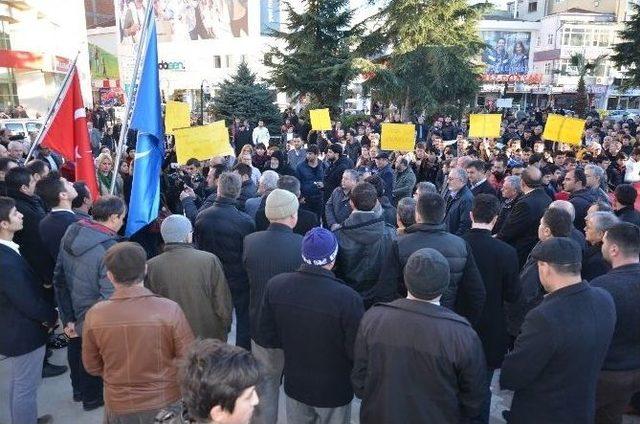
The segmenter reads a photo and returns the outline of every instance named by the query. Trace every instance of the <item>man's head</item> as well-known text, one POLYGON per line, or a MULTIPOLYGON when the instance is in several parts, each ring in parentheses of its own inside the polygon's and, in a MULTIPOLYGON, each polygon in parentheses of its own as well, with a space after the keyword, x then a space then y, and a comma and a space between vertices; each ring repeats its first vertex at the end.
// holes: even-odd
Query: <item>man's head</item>
POLYGON ((303 143, 301 138, 299 134, 294 133, 292 140, 292 143, 295 149, 299 150, 300 149, 303 147, 303 143))
POLYGON ((350 192, 354 188, 358 182, 358 172, 354 169, 348 169, 343 172, 341 181, 341 185, 342 189, 346 192, 350 192))
POLYGON ((314 163, 317 161, 319 153, 319 148, 315 145, 311 144, 307 149, 306 156, 306 160, 309 162, 314 163))
POLYGON ((186 163, 185 170, 188 175, 192 176, 200 172, 201 166, 201 165, 200 161, 195 158, 189 158, 186 163))
POLYGON ((437 225, 443 222, 445 215, 445 201, 438 193, 426 193, 419 196, 416 206, 416 222, 433 225, 437 225))
POLYGON ((6 147, 2 144, 0 144, 0 158, 4 158, 8 157, 8 151, 6 147))
POLYGON ((377 195, 376 188, 371 184, 367 182, 361 182, 354 186, 349 195, 351 207, 355 210, 360 211, 369 211, 373 210, 377 203, 377 195))
POLYGON ((542 174, 541 170, 537 167, 533 166, 529 166, 523 170, 521 177, 521 183, 522 191, 526 193, 536 188, 541 186, 542 182, 542 174))
POLYGON ((629 184, 621 184, 616 187, 614 194, 614 205, 613 205, 616 210, 621 209, 625 207, 633 207, 635 203, 637 196, 637 192, 633 185, 629 184))
POLYGON ((297 195, 287 190, 276 188, 267 197, 265 207, 265 217, 272 223, 279 223, 294 229, 298 219, 298 211, 299 203, 297 195))
POLYGON ((592 164, 587 164, 585 167, 584 172, 586 179, 586 186, 593 189, 600 189, 601 183, 605 177, 605 171, 600 167, 596 165, 592 164))
POLYGON ((466 166, 466 171, 468 175, 468 178, 471 184, 477 184, 485 178, 485 166, 486 166, 484 162, 480 160, 475 160, 470 163, 466 166))
POLYGON ((43 161, 38 159, 30 161, 25 167, 33 174, 37 182, 42 178, 48 175, 50 171, 49 165, 43 161))
POLYGON ((468 176, 466 171, 462 168, 454 168, 450 170, 447 179, 448 187, 451 192, 457 192, 468 184, 468 176))
POLYGON ((486 226, 490 229, 495 225, 500 209, 500 202, 494 195, 488 194, 478 194, 473 200, 471 214, 471 219, 474 225, 486 226))
POLYGON ((512 200, 522 193, 521 178, 517 176, 508 176, 504 179, 501 191, 502 197, 505 199, 512 200))
POLYGON ((449 284, 450 276, 450 267, 448 261, 441 253, 434 249, 430 248, 424 248, 416 251, 412 254, 409 257, 403 271, 404 279, 408 294, 415 299, 426 301, 438 299, 446 289, 449 284))
POLYGON ((531 253, 532 258, 537 261, 540 280, 543 286, 547 292, 552 292, 567 285, 581 281, 581 271, 582 253, 581 249, 577 243, 568 237, 552 237, 537 244, 531 253))
POLYGON ((29 170, 23 167, 14 167, 7 172, 5 176, 5 181, 7 189, 16 191, 29 196, 33 196, 35 193, 35 188, 36 180, 29 170))
POLYGON ((191 222, 189 219, 182 215, 174 214, 165 218, 162 223, 160 230, 164 243, 192 243, 192 234, 193 230, 191 222))
POLYGON ((332 143, 327 151, 326 156, 327 160, 331 161, 335 161, 340 158, 343 152, 343 149, 341 145, 337 143, 332 143))
POLYGON ((398 203, 396 211, 397 212, 396 221, 399 228, 406 228, 416 223, 415 219, 416 207, 417 202, 415 198, 410 197, 406 197, 401 199, 398 203))
POLYGON ((402 156, 398 156, 395 161, 395 163, 396 171, 400 172, 404 172, 408 167, 409 163, 407 159, 406 158, 402 156))
POLYGON ((640 252, 640 228, 631 223, 623 222, 619 222, 608 229, 604 235, 602 249, 603 258, 615 268, 620 265, 632 263, 638 263, 640 252))
POLYGON ((0 238, 11 240, 16 232, 22 230, 23 226, 23 215, 17 211, 15 202, 12 198, 0 196, 0 238))
POLYGON ((333 268, 338 252, 338 243, 334 234, 329 230, 319 227, 314 227, 305 234, 302 243, 302 258, 305 264, 319 266, 329 270, 333 268))
POLYGON ((594 212, 589 214, 588 214, 585 220, 585 239, 592 245, 596 245, 602 242, 605 232, 619 222, 619 219, 611 212, 594 212))
POLYGON ((561 209, 565 211, 569 214, 572 223, 573 223, 575 219, 575 208, 572 203, 566 200, 557 200, 552 202, 549 206, 549 208, 561 209))
POLYGON ((538 229, 538 238, 543 241, 553 237, 570 237, 572 227, 573 226, 571 217, 567 211, 559 208, 548 208, 542 216, 538 229))
POLYGON ((142 283, 146 273, 146 264, 147 258, 145 250, 137 243, 131 242, 122 242, 114 245, 108 249, 104 257, 104 261, 107 271, 107 277, 113 283, 116 288, 123 286, 127 287, 142 283))
POLYGON ((567 172, 563 181, 563 186, 564 190, 570 193, 583 189, 586 186, 587 182, 586 176, 583 170, 579 168, 575 168, 575 169, 567 172))
POLYGON ((277 187, 281 189, 286 190, 292 193, 299 199, 301 194, 300 187, 300 182, 297 178, 293 176, 283 175, 278 179, 277 187))
POLYGON ((271 170, 267 170, 260 176, 259 181, 258 192, 263 195, 269 193, 277 187, 279 176, 276 172, 271 170))
POLYGON ((371 184, 376 188, 377 196, 380 200, 384 195, 385 187, 384 188, 384 183, 381 178, 377 175, 371 175, 363 180, 371 184))
POLYGON ((36 183, 35 192, 45 203, 49 208, 62 207, 68 209, 72 208, 72 201, 76 198, 78 194, 72 183, 61 177, 56 173, 50 173, 41 179, 36 183))
POLYGON ((5 177, 7 172, 11 169, 13 168, 18 167, 18 163, 15 162, 12 158, 8 157, 0 157, 0 181, 5 181, 5 177))
POLYGON ((376 164, 377 169, 381 169, 385 167, 389 164, 389 157, 388 153, 384 152, 379 152, 374 159, 376 164))
POLYGON ((180 375, 180 382, 184 401, 191 417, 200 422, 211 422, 223 424, 249 424, 255 407, 259 401, 256 390, 256 386, 260 380, 260 365, 249 351, 214 339, 205 339, 194 342, 182 363, 180 375))
POLYGON ((218 196, 230 199, 235 200, 239 197, 241 190, 242 186, 242 182, 241 178, 239 174, 234 172, 223 172, 220 176, 218 181, 217 192, 218 196))
POLYGON ((120 197, 108 195, 100 197, 97 201, 95 201, 92 207, 92 216, 94 220, 116 232, 119 231, 122 226, 126 212, 126 206, 124 202, 120 197))
POLYGON ((14 140, 10 142, 9 143, 7 147, 9 157, 17 161, 22 159, 25 153, 23 144, 20 141, 14 140))
POLYGON ((77 181, 73 183, 73 186, 76 191, 77 195, 72 201, 72 208, 82 210, 88 213, 89 209, 92 207, 93 201, 91 194, 85 182, 81 181, 77 181))
POLYGON ((251 179, 252 171, 252 170, 251 166, 241 163, 239 163, 235 165, 234 169, 234 173, 235 173, 241 177, 242 183, 251 179))

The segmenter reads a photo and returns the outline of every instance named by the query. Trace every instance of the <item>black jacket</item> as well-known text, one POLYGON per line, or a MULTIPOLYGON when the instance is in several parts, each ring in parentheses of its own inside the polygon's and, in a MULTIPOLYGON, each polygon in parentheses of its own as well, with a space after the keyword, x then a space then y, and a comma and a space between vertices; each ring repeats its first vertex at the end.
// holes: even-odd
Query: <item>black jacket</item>
POLYGON ((558 290, 546 296, 540 305, 529 312, 513 350, 504 359, 500 379, 501 388, 515 391, 511 408, 510 422, 526 424, 552 423, 557 424, 594 423, 596 383, 613 334, 616 319, 614 302, 610 295, 601 289, 592 287, 585 281, 558 290))
POLYGON ((635 370, 640 369, 640 333, 639 329, 640 317, 640 281, 640 263, 621 266, 613 269, 590 282, 591 286, 601 288, 610 293, 615 304, 617 319, 613 337, 603 366, 603 370, 635 370))
POLYGON ((366 313, 360 326, 356 340, 352 381, 356 395, 362 399, 360 418, 362 423, 385 424, 460 423, 479 414, 487 392, 485 380, 486 365, 480 341, 468 321, 447 309, 427 302, 405 299, 399 299, 390 303, 377 304, 366 313))
POLYGON ((242 183, 241 191, 236 203, 238 210, 243 211, 245 204, 248 199, 253 198, 257 196, 257 188, 255 183, 250 178, 242 183))
POLYGON ((467 186, 465 186, 456 193, 454 197, 447 195, 446 199, 446 212, 445 221, 448 227, 450 233, 460 236, 464 235, 471 226, 470 212, 472 208, 473 200, 473 195, 467 186))
POLYGON ((303 236, 295 233, 287 226, 273 222, 265 231, 259 231, 248 235, 244 238, 243 257, 243 265, 247 273, 250 290, 250 324, 252 339, 262 346, 258 327, 258 315, 268 280, 279 274, 297 270, 302 263, 301 248, 303 236))
POLYGON ((520 198, 521 194, 517 196, 517 197, 510 201, 505 200, 503 201, 495 224, 491 233, 495 234, 499 233, 502 228, 506 222, 514 206, 520 198))
POLYGON ((626 206, 614 212, 618 216, 621 221, 628 222, 640 227, 640 212, 636 211, 633 206, 626 206))
POLYGON ((20 250, 21 254, 35 272, 43 284, 51 284, 55 262, 47 255, 42 255, 42 251, 46 251, 40 232, 40 222, 46 215, 45 208, 41 200, 38 196, 29 196, 8 188, 8 196, 13 198, 16 203, 16 208, 23 216, 23 229, 14 234, 14 242, 20 245, 20 250))
POLYGON ((387 256, 393 242, 396 238, 396 232, 394 228, 385 223, 383 217, 376 216, 375 212, 354 211, 335 233, 338 240, 339 248, 335 270, 336 276, 359 293, 363 294, 374 286, 380 274, 384 260, 387 256))
MULTIPOLYGON (((319 220, 317 215, 311 211, 298 207, 298 219, 296 225, 293 230, 294 233, 304 236, 308 231, 315 227, 319 226, 319 220)), ((255 221, 256 227, 256 231, 264 231, 269 227, 270 223, 265 214, 266 197, 261 202, 261 203, 256 213, 255 221)))
POLYGON ((255 231, 255 224, 250 217, 236 208, 234 200, 227 198, 218 198, 211 207, 204 210, 197 215, 194 230, 194 241, 198 248, 212 253, 218 257, 222 263, 227 280, 231 290, 248 290, 248 282, 246 273, 242 264, 243 241, 245 236, 255 231))
POLYGON ((491 184, 490 184, 488 180, 485 179, 482 183, 470 189, 474 197, 475 196, 479 194, 490 194, 495 196, 498 197, 498 194, 491 184))
POLYGON ((374 174, 380 177, 384 184, 385 189, 383 195, 392 200, 393 196, 394 180, 394 176, 393 171, 390 165, 388 165, 381 169, 374 168, 375 173, 374 174))
POLYGON ((18 356, 28 353, 44 345, 47 341, 48 326, 53 326, 57 319, 57 314, 54 308, 43 297, 42 283, 23 257, 7 246, 0 243, 0 319, 4 327, 0 333, 0 354, 11 357, 18 356))
POLYGON ((329 165, 324 174, 324 203, 328 200, 331 194, 336 188, 340 186, 343 172, 354 167, 353 162, 347 157, 342 155, 333 162, 329 162, 329 165))
POLYGON ((365 297, 367 305, 380 301, 390 301, 406 294, 403 276, 403 269, 410 255, 421 248, 432 248, 438 251, 448 260, 451 272, 449 285, 442 297, 441 302, 442 306, 448 307, 469 320, 474 326, 478 321, 485 303, 486 291, 470 248, 464 240, 447 232, 445 225, 415 224, 406 229, 404 236, 395 241, 386 259, 378 282, 365 297))
POLYGON ((544 212, 551 202, 551 200, 542 188, 537 188, 522 196, 514 206, 504 225, 498 233, 498 238, 513 246, 517 250, 520 267, 524 266, 526 259, 538 240, 537 230, 539 225, 540 220, 544 212))
POLYGON ((57 211, 55 212, 50 212, 40 221, 39 228, 40 234, 46 235, 42 239, 44 245, 53 263, 55 263, 59 252, 61 241, 68 227, 80 218, 74 213, 66 211, 57 211))
POLYGON ((582 267, 581 274, 582 278, 587 281, 591 281, 595 278, 605 274, 611 269, 610 265, 604 260, 601 249, 602 247, 602 243, 598 243, 597 245, 589 245, 583 253, 582 267))
POLYGON ((287 396, 310 406, 328 408, 344 406, 351 402, 353 395, 350 379, 353 363, 353 348, 358 327, 364 311, 361 297, 329 271, 317 266, 303 264, 297 272, 281 274, 269 280, 260 313, 259 323, 262 340, 267 348, 282 348, 284 352, 284 389, 287 396))
POLYGON ((492 237, 489 230, 471 228, 463 238, 470 246, 486 290, 486 301, 479 321, 476 328, 483 346, 488 366, 499 369, 510 342, 504 307, 504 302, 515 302, 519 296, 520 288, 518 270, 517 253, 513 247, 492 237), (500 261, 500 266, 496 266, 496 261, 500 261))
POLYGON ((590 188, 584 188, 571 193, 568 200, 572 203, 575 209, 575 213, 574 226, 580 231, 584 233, 585 223, 585 217, 586 217, 588 208, 594 203, 598 201, 598 198, 590 188))

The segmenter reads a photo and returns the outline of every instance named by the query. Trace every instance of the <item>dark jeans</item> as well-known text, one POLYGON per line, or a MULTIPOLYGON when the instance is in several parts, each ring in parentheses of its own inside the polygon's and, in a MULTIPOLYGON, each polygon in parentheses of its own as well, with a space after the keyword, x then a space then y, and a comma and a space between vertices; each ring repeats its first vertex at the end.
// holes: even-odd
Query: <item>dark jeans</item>
POLYGON ((251 350, 250 330, 249 305, 250 296, 248 286, 247 288, 237 289, 231 289, 232 301, 235 310, 236 318, 236 346, 239 346, 249 351, 251 350))
POLYGON ((82 393, 82 403, 93 402, 103 397, 103 383, 101 378, 88 374, 85 369, 82 362, 82 337, 70 339, 67 349, 69 363, 71 374, 73 393, 82 393))
POLYGON ((622 416, 625 408, 629 403, 634 393, 640 392, 640 369, 635 370, 621 371, 613 371, 601 370, 597 383, 596 402, 596 424, 617 424, 622 422, 622 416))

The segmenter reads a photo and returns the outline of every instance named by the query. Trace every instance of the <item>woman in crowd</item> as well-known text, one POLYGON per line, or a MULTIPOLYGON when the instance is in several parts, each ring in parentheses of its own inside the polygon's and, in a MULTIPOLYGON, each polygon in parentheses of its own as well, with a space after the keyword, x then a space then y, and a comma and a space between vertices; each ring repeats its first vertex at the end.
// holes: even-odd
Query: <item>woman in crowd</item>
MULTIPOLYGON (((112 156, 108 153, 101 153, 96 159, 97 179, 100 195, 110 195, 110 189, 114 176, 113 165, 114 165, 112 156)), ((123 196, 123 181, 119 173, 115 173, 116 182, 113 194, 114 195, 121 197, 123 196)))

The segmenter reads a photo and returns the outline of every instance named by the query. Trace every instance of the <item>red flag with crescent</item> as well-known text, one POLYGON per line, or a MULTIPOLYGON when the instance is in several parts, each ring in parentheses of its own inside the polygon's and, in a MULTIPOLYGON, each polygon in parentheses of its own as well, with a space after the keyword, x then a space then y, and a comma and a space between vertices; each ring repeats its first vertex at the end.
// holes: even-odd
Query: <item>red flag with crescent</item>
POLYGON ((52 118, 49 125, 45 128, 41 144, 59 153, 67 160, 75 163, 75 174, 76 180, 85 182, 94 200, 99 197, 95 167, 90 144, 84 107, 77 68, 73 66, 72 74, 63 90, 60 103, 52 118))

